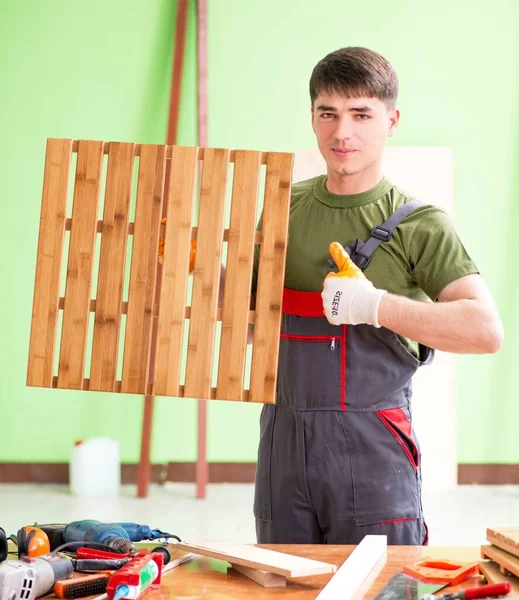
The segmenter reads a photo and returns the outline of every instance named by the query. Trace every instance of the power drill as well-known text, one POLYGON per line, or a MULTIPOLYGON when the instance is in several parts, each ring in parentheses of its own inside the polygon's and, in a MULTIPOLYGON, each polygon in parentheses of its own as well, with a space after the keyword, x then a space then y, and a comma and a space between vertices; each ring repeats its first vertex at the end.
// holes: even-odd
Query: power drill
POLYGON ((0 600, 33 600, 50 592, 57 581, 71 578, 73 573, 73 564, 69 558, 53 553, 34 558, 26 557, 20 560, 8 560, 0 565, 0 600))
POLYGON ((51 541, 51 549, 53 550, 60 544, 74 542, 95 542, 107 545, 117 552, 124 553, 136 554, 137 550, 133 542, 172 537, 178 539, 178 537, 157 529, 151 530, 148 526, 135 523, 105 523, 95 520, 83 520, 72 522, 67 525, 39 525, 40 528, 48 534, 51 541), (59 543, 55 542, 57 533, 60 538, 59 543))

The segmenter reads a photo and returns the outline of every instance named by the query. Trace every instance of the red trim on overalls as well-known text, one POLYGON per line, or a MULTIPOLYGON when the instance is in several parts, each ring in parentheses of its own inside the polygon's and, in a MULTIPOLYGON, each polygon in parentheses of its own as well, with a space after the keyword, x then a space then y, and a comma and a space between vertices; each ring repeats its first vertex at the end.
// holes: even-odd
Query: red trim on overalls
POLYGON ((419 456, 417 448, 411 436, 411 424, 407 419, 404 412, 399 408, 376 411, 378 417, 398 442, 401 447, 408 458, 415 471, 418 471, 419 456), (412 454, 405 442, 401 439, 401 435, 408 443, 412 450, 412 454))

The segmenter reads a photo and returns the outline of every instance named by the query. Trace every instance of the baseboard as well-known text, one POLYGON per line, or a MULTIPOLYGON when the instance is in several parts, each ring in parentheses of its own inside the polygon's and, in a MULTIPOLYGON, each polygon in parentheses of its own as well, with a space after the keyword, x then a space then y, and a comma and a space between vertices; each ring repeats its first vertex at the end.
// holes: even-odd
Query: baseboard
POLYGON ((458 484, 463 485, 468 484, 491 485, 510 485, 519 484, 519 464, 458 464, 458 484))
MULTIPOLYGON (((69 480, 69 463, 0 463, 0 483, 24 483, 67 484, 69 480)), ((256 463, 209 463, 209 483, 253 483, 255 479, 256 463)), ((152 472, 151 481, 157 483, 163 483, 167 481, 176 482, 195 482, 196 462, 172 462, 170 463, 152 465, 152 472)), ((136 483, 137 475, 137 464, 121 464, 121 483, 136 483)))
MULTIPOLYGON (((69 480, 69 468, 68 463, 0 463, 0 483, 27 483, 66 484, 69 480)), ((470 484, 489 485, 508 485, 519 484, 519 464, 458 464, 458 483, 464 485, 470 484)), ((209 482, 214 483, 253 483, 255 478, 256 463, 214 463, 209 463, 209 482)), ((168 481, 175 482, 195 482, 196 465, 194 462, 173 462, 152 465, 152 482, 161 483, 168 481)), ((137 475, 137 464, 121 464, 121 483, 135 483, 137 475)))

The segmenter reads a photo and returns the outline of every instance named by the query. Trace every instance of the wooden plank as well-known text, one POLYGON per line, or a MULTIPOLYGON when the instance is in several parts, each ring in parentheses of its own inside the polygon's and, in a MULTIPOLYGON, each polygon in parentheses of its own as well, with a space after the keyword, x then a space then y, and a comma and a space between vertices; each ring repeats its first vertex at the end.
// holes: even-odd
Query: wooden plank
POLYGON ((498 565, 491 561, 481 561, 479 564, 480 571, 484 576, 489 584, 496 584, 506 582, 510 583, 510 590, 509 597, 514 598, 519 597, 519 578, 513 575, 506 576, 501 573, 498 565))
POLYGON ((330 600, 340 598, 344 600, 351 600, 357 596, 359 590, 364 587, 366 580, 373 581, 380 572, 387 559, 387 536, 379 535, 367 535, 344 562, 335 574, 317 596, 317 600, 330 600))
POLYGON ((252 273, 253 267, 257 200, 261 157, 259 152, 247 151, 237 151, 234 169, 225 288, 222 315, 222 328, 216 398, 230 400, 243 400, 243 385, 246 355, 252 273))
POLYGON ((65 231, 66 209, 69 176, 72 148, 72 139, 47 139, 37 258, 36 265, 27 377, 26 382, 28 386, 51 387, 53 378, 54 354, 58 316, 59 289, 65 231))
POLYGON ((95 318, 90 375, 90 390, 113 391, 116 380, 124 278, 127 250, 129 214, 132 189, 134 157, 134 143, 111 143, 109 153, 100 254, 97 291, 95 305, 95 318))
POLYGON ((185 395, 194 398, 208 398, 210 394, 215 340, 217 309, 221 261, 225 199, 229 154, 229 149, 205 149, 200 193, 197 249, 195 263, 185 382, 185 395))
POLYGON ((487 532, 487 540, 493 545, 498 547, 515 556, 519 556, 519 549, 517 545, 508 537, 498 536, 493 535, 489 532, 487 532))
POLYGON ((200 542, 179 542, 174 546, 182 550, 226 561, 234 565, 240 565, 261 570, 280 575, 293 578, 324 574, 335 573, 337 569, 335 565, 328 563, 314 560, 253 546, 241 545, 212 541, 202 541, 200 542))
POLYGON ((519 557, 519 528, 505 528, 495 529, 487 528, 487 540, 493 544, 506 550, 519 557))
POLYGON ((196 173, 198 165, 198 148, 176 146, 173 151, 167 200, 167 216, 164 246, 164 258, 162 270, 162 287, 159 311, 153 394, 157 395, 178 396, 179 392, 182 354, 182 348, 189 270, 191 235, 196 173))
POLYGON ((269 588, 276 587, 286 587, 286 578, 280 575, 279 575, 258 569, 255 569, 241 565, 233 564, 233 569, 259 584, 263 587, 269 588))
POLYGON ((130 276, 130 283, 123 365, 122 384, 122 392, 146 394, 149 375, 149 368, 157 263, 158 240, 161 215, 164 183, 166 146, 160 145, 143 145, 141 149, 137 193, 134 235, 130 276))
POLYGON ((254 330, 253 352, 249 398, 251 402, 275 403, 275 398, 282 305, 283 285, 285 273, 285 266, 291 186, 291 174, 293 155, 284 153, 269 153, 267 160, 267 169, 262 227, 263 239, 260 249, 258 272, 258 282, 256 300, 256 320, 254 330))
POLYGON ((72 223, 66 281, 65 301, 58 375, 58 388, 81 390, 83 385, 91 294, 91 288, 96 237, 97 218, 103 156, 103 142, 80 140, 78 150, 72 213, 72 223))
POLYGON ((485 545, 481 547, 481 557, 490 559, 499 564, 501 568, 502 573, 508 572, 519 577, 519 558, 497 547, 489 545, 485 545))

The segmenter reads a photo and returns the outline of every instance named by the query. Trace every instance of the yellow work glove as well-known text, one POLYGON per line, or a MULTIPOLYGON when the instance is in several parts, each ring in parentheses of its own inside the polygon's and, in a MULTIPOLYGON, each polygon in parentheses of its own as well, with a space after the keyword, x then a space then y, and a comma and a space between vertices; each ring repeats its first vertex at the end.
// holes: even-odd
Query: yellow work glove
POLYGON ((368 324, 380 327, 378 320, 378 312, 381 299, 388 292, 376 288, 364 275, 362 271, 358 268, 339 242, 332 242, 329 247, 330 254, 338 269, 337 273, 329 273, 324 280, 322 296, 324 313, 328 321, 333 325, 352 324, 350 325, 368 324))
MULTIPOLYGON (((192 239, 190 249, 189 274, 194 270, 194 266, 196 253, 196 239, 192 239)), ((158 253, 158 259, 161 265, 163 264, 164 252, 164 244, 165 240, 163 235, 159 238, 158 253)), ((165 224, 167 219, 163 218, 161 221, 161 224, 165 224)))

